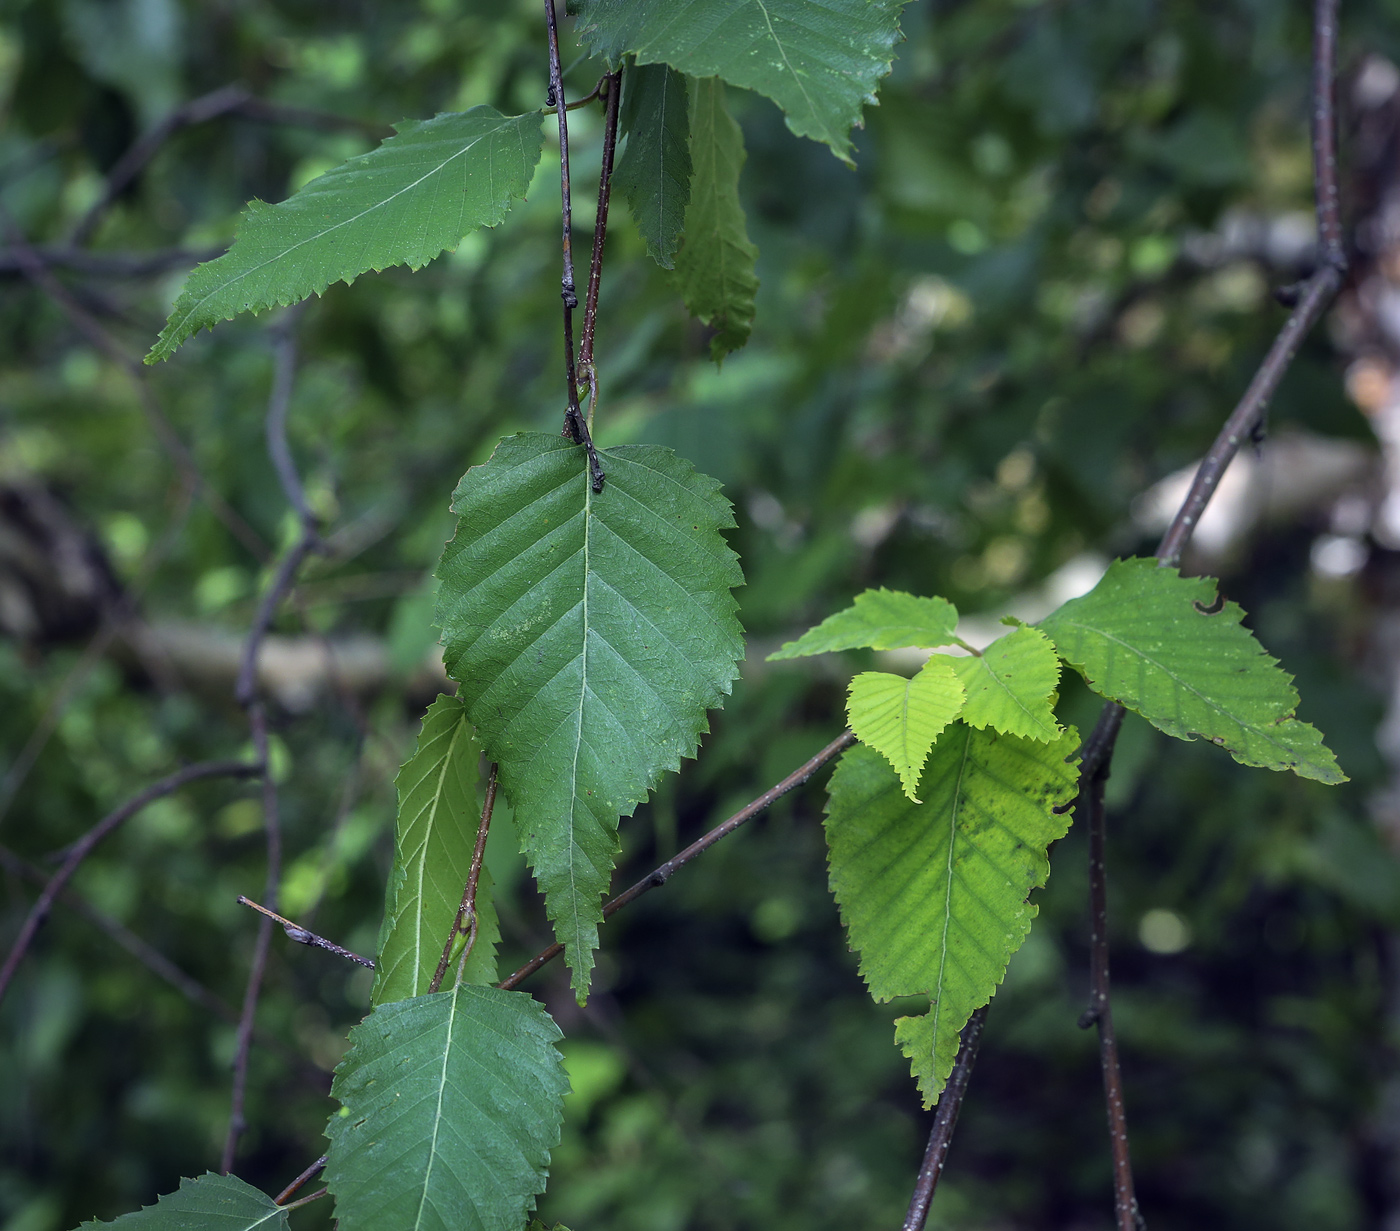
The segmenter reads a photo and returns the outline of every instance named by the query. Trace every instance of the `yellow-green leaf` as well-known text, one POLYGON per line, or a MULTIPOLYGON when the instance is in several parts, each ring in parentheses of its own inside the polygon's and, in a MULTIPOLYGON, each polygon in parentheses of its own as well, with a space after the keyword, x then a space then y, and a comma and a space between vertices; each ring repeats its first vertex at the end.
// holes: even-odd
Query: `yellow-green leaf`
POLYGON ((964 689, 945 656, 933 659, 912 679, 879 671, 859 674, 851 682, 848 700, 848 721, 853 732, 862 741, 881 753, 898 772, 905 794, 917 803, 916 792, 927 754, 944 728, 958 715, 964 701, 964 689))
POLYGON ((1004 733, 1045 741, 1056 739, 1061 732, 1050 703, 1059 680, 1060 664, 1054 648, 1045 634, 1029 626, 1021 626, 988 646, 980 656, 948 659, 968 694, 961 717, 975 728, 991 727, 1004 733))

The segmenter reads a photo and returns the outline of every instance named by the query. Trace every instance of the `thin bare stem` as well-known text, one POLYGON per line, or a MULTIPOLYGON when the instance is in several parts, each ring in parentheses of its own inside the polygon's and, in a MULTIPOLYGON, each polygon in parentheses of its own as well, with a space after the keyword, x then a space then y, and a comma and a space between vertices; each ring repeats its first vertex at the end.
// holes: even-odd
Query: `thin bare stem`
POLYGON ((588 285, 585 297, 584 316, 578 361, 580 369, 592 370, 594 361, 594 344, 603 252, 606 235, 614 161, 617 141, 621 78, 619 71, 604 78, 606 89, 606 104, 601 171, 588 285))
MULTIPOLYGON (((608 918, 643 895, 665 884, 674 872, 762 813, 780 798, 806 783, 824 766, 856 742, 855 735, 846 731, 792 773, 672 858, 664 862, 604 907, 603 916, 608 918)), ((563 946, 555 942, 496 986, 510 991, 561 953, 563 946)))
POLYGON ((440 989, 451 958, 452 949, 458 935, 465 925, 470 927, 470 937, 463 952, 458 974, 459 981, 477 934, 476 896, 497 790, 497 765, 493 762, 489 772, 485 796, 467 879, 465 883, 460 904, 429 987, 429 993, 435 993, 440 989))
POLYGON ((282 1208, 289 1210, 294 1209, 310 1204, 327 1196, 329 1191, 328 1187, 323 1187, 312 1194, 290 1203, 282 1208))
POLYGON ((565 434, 586 448, 593 491, 602 492, 605 475, 580 408, 573 335, 573 311, 578 305, 573 261, 569 142, 567 122, 567 107, 564 94, 559 52, 555 0, 544 0, 546 15, 549 50, 549 104, 556 109, 559 133, 561 172, 561 208, 563 271, 561 285, 565 355, 567 404, 565 415, 565 434))
POLYGON ((108 814, 68 848, 60 867, 48 880, 24 921, 0 971, 0 1001, 2 1001, 17 969, 51 910, 55 901, 84 861, 105 838, 151 803, 201 779, 217 777, 243 778, 258 775, 259 766, 240 761, 209 761, 188 766, 169 775, 141 791, 108 814))
POLYGON ((598 98, 609 79, 610 75, 604 75, 599 81, 593 90, 587 95, 567 105, 565 110, 572 111, 580 109, 598 98))
POLYGON ((359 955, 285 918, 243 895, 239 895, 237 902, 252 909, 282 925, 287 937, 297 943, 320 948, 369 969, 375 969, 375 962, 359 955))
POLYGON ((944 1165, 949 1147, 979 1048, 989 1005, 985 1005, 973 1012, 962 1032, 960 1045, 954 1065, 937 1105, 934 1121, 923 1160, 903 1226, 901 1231, 923 1231, 929 1211, 944 1165))
POLYGON ((276 1205, 282 1206, 325 1167, 328 1160, 328 1155, 322 1155, 301 1173, 274 1199, 276 1205))
POLYGON ((1339 0, 1316 0, 1314 14, 1312 106, 1312 137, 1316 207, 1320 256, 1324 263, 1344 272, 1347 266, 1341 219, 1337 150, 1336 100, 1336 48, 1339 0))

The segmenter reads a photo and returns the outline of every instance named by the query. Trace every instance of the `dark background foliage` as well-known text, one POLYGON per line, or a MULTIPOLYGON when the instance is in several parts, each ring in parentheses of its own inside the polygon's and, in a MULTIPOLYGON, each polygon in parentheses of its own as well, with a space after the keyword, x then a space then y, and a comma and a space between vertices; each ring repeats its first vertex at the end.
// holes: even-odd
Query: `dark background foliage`
MULTIPOLYGON (((1137 496, 1202 453, 1284 318, 1268 292, 1309 264, 1308 6, 1275 0, 917 0, 852 171, 789 133, 768 101, 731 90, 749 150, 743 188, 762 281, 754 340, 718 370, 618 203, 608 243, 598 345, 601 443, 664 442, 722 481, 738 512, 748 662, 701 752, 624 826, 623 885, 796 766, 840 730, 845 679, 862 658, 767 666, 764 654, 873 584, 946 595, 971 614, 1026 609, 1110 556, 1150 550, 1154 534, 1137 496)), ((512 114, 542 106, 547 72, 539 4, 517 0, 326 3, 315 0, 6 0, 0 7, 0 191, 10 243, 0 260, 0 766, 5 766, 0 934, 7 942, 35 894, 12 855, 44 863, 116 803, 185 760, 240 754, 249 740, 226 663, 269 571, 202 498, 187 508, 128 375, 15 269, 15 236, 59 256, 122 151, 179 103, 238 82, 262 103, 177 132, 103 217, 89 250, 116 256, 218 247, 249 197, 277 200, 401 120, 486 102, 512 114)), ((1214 748, 1170 742, 1132 719, 1110 785, 1114 979, 1141 1201, 1154 1229, 1392 1227, 1400 1213, 1400 1098, 1394 1051, 1399 896, 1387 764, 1376 743, 1387 702, 1395 546, 1367 533, 1377 445, 1342 380, 1356 354, 1343 306, 1307 345, 1274 405, 1268 449, 1302 431, 1342 444, 1347 476, 1188 565, 1221 573, 1353 779, 1339 790, 1239 767, 1214 748)), ((891 1033, 900 1008, 869 1002, 825 888, 820 789, 810 787, 606 926, 593 999, 580 1011, 555 967, 530 984, 562 1024, 574 1092, 543 1213, 581 1231, 897 1226, 929 1127, 891 1033)), ((390 856, 394 773, 435 690, 430 572, 450 528, 451 487, 505 433, 561 421, 556 158, 548 146, 534 188, 506 222, 414 275, 399 269, 333 288, 301 314, 291 443, 331 537, 275 630, 289 663, 273 718, 287 845, 284 911, 363 953, 373 950, 390 856), (316 668, 328 643, 341 670, 316 668)), ((234 1027, 163 982, 80 911, 56 911, 0 1014, 0 1227, 52 1231, 135 1208, 218 1162, 234 1027)), ((1074 831, 1055 848, 1038 924, 998 994, 931 1227, 1108 1227, 1110 1179, 1095 1040, 1075 1026, 1087 989, 1086 849, 1074 831)), ((75 889, 231 1006, 240 999, 256 924, 233 900, 264 878, 256 789, 218 781, 151 806, 87 861, 75 889)), ((238 1174, 274 1193, 322 1150, 328 1074, 369 999, 367 976, 276 938, 238 1174)), ((271 551, 296 533, 262 446, 272 355, 268 319, 242 319, 196 341, 148 380, 203 476, 271 551)), ((192 258, 141 277, 59 267, 62 284, 133 354, 149 346, 192 258)), ((542 946, 548 928, 506 824, 488 851, 502 915, 504 971, 542 946)), ((1400 49, 1396 0, 1348 0, 1341 47, 1347 85, 1400 49)), ((576 221, 586 243, 602 125, 593 108, 574 113, 576 221)), ((563 24, 571 95, 597 81, 563 24)), ((1061 710, 1085 727, 1094 701, 1067 680, 1061 710)), ((308 1229, 329 1217, 320 1204, 294 1216, 308 1229)))

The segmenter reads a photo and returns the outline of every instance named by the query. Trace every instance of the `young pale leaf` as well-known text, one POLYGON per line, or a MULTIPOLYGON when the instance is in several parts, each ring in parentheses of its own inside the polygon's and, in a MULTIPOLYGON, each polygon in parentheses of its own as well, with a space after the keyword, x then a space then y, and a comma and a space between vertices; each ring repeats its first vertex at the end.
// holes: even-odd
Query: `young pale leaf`
POLYGON ((466 472, 453 497, 459 526, 439 565, 438 624, 444 629, 445 660, 512 805, 523 846, 543 891, 581 999, 586 995, 601 912, 618 846, 617 826, 667 770, 694 753, 709 709, 729 692, 744 645, 730 588, 743 583, 737 559, 719 533, 734 521, 717 483, 660 446, 626 446, 602 451, 606 482, 601 494, 591 490, 582 449, 553 434, 525 434, 504 439, 486 464, 466 472))
POLYGON ((581 0, 578 33, 593 52, 615 60, 624 52, 634 53, 641 64, 664 62, 695 78, 715 76, 773 99, 783 111, 792 132, 825 143, 841 158, 850 163, 850 129, 860 123, 863 105, 874 100, 876 85, 890 70, 894 46, 899 37, 898 16, 906 0, 581 0))
POLYGON ((1036 908, 1026 897, 1048 877, 1047 846, 1067 831, 1071 817, 1056 811, 1074 798, 1077 772, 1066 760, 1079 744, 1073 729, 1051 744, 976 730, 959 721, 936 742, 923 776, 923 804, 909 802, 891 768, 873 751, 858 745, 845 753, 830 783, 826 822, 831 886, 872 996, 880 1002, 902 995, 927 994, 933 1006, 921 1025, 900 1024, 901 1043, 917 1033, 922 1050, 912 1064, 927 1106, 934 1103, 954 1063, 959 1033, 973 1012, 991 998, 1010 958, 1027 936, 1036 908))
POLYGON ((426 1231, 429 1227, 465 1231, 518 1231, 545 1185, 550 1152, 559 1141, 563 1098, 569 1087, 555 1043, 562 1035, 542 1006, 525 993, 467 985, 378 1007, 350 1033, 350 1050, 337 1068, 331 1093, 342 1105, 326 1127, 330 1143, 324 1178, 336 1200, 336 1216, 342 1231, 426 1231))
POLYGON ((714 329, 710 352, 716 361, 745 344, 751 331, 758 281, 754 270, 758 251, 748 238, 737 186, 745 156, 741 131, 726 109, 723 83, 714 77, 701 80, 691 79, 691 156, 693 170, 681 248, 674 263, 687 311, 714 329))
POLYGON ((287 1231, 289 1220, 287 1210, 276 1205, 270 1197, 234 1176, 207 1173, 200 1177, 182 1179, 177 1191, 160 1197, 156 1204, 103 1223, 94 1220, 81 1225, 85 1228, 111 1227, 129 1231, 188 1231, 192 1228, 211 1231, 287 1231))
POLYGON ((830 616, 795 641, 787 643, 767 658, 771 661, 862 647, 884 650, 914 646, 929 649, 954 642, 958 616, 955 607, 945 599, 920 597, 881 588, 866 591, 855 598, 853 606, 830 616))
POLYGON ((624 195, 652 258, 665 268, 672 268, 690 196, 692 169, 686 81, 683 75, 665 65, 627 65, 619 124, 627 139, 613 175, 613 187, 624 195))
POLYGON ((964 689, 948 660, 942 656, 933 659, 912 678, 880 672, 859 673, 851 682, 848 700, 848 722, 856 737, 882 754, 898 773, 906 796, 917 803, 916 792, 927 754, 944 728, 958 715, 964 701, 964 689))
POLYGON ((1347 780, 1317 729, 1293 717, 1299 700, 1291 679, 1241 624, 1242 608, 1219 597, 1213 579, 1185 577, 1146 558, 1116 561, 1092 592, 1065 604, 1038 625, 1095 691, 1139 713, 1164 732, 1185 740, 1200 736, 1224 747, 1240 764, 1292 771, 1331 785, 1347 780))
POLYGON ((477 228, 499 224, 514 198, 524 195, 540 155, 542 138, 539 112, 510 118, 485 105, 461 113, 443 114, 429 121, 399 124, 397 135, 316 179, 279 205, 251 202, 230 252, 193 270, 146 362, 165 359, 196 331, 239 314, 297 302, 337 281, 352 282, 359 274, 400 264, 418 269, 477 228))
POLYGON ((1021 626, 988 646, 980 656, 947 659, 966 689, 967 697, 961 718, 976 728, 991 727, 1003 733, 1044 741, 1056 739, 1061 733, 1050 703, 1059 680, 1060 662, 1048 638, 1036 628, 1021 626))
MULTIPOLYGON (((480 821, 477 799, 479 748, 460 699, 441 695, 426 712, 414 755, 403 765, 396 779, 399 803, 394 861, 372 996, 374 1006, 427 993, 460 904, 480 821)), ((495 948, 500 938, 487 873, 483 867, 477 893, 478 930, 463 978, 472 983, 495 982, 495 948)))

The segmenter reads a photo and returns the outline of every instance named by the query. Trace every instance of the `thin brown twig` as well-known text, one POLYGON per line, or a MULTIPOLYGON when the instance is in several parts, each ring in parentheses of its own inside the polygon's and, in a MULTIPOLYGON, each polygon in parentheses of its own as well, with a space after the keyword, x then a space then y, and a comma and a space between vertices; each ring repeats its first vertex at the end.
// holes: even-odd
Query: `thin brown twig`
MULTIPOLYGON (((603 918, 608 918, 648 892, 665 884, 674 872, 762 813, 778 799, 806 783, 824 766, 856 742, 856 738, 848 729, 792 773, 672 858, 664 862, 604 907, 603 918)), ((543 950, 496 986, 508 990, 514 988, 561 953, 564 947, 556 942, 543 950)))
POLYGON ((567 108, 564 94, 560 61, 555 0, 544 0, 549 48, 549 105, 555 107, 559 129, 563 271, 561 285, 565 355, 567 400, 564 434, 586 449, 592 487, 595 493, 601 492, 606 478, 586 422, 580 411, 573 333, 573 311, 578 305, 573 262, 569 141, 567 122, 567 108))
POLYGON ((566 105, 566 111, 574 111, 586 106, 598 98, 608 80, 610 75, 605 74, 590 93, 575 101, 566 105))
POLYGON ((275 1204, 280 1206, 285 1204, 302 1187, 319 1173, 324 1167, 328 1160, 328 1155, 323 1155, 302 1172, 285 1188, 278 1195, 274 1200, 275 1204))
POLYGON ((465 883, 460 904, 429 987, 429 994, 440 990, 451 956, 453 945, 464 926, 469 927, 469 938, 462 954, 459 977, 477 937, 478 927, 476 901, 479 879, 497 791, 498 764, 491 763, 485 796, 467 879, 465 883))
POLYGON ((959 1051, 936 1108, 934 1121, 915 1187, 901 1231, 923 1231, 942 1171, 979 1048, 989 1005, 984 1005, 972 1013, 962 1032, 959 1051))
POLYGON ((605 77, 599 88, 606 84, 605 120, 599 190, 591 255, 589 279, 585 297, 583 322, 578 360, 578 368, 592 371, 594 364, 594 345, 603 253, 606 236, 614 161, 617 141, 621 80, 621 70, 605 77))
POLYGON ((226 760, 197 763, 178 770, 146 788, 110 812, 68 849, 61 865, 48 880, 23 923, 4 963, 0 968, 0 1001, 2 1001, 16 970, 53 907, 54 902, 87 857, 105 838, 151 803, 172 793, 195 781, 213 777, 254 777, 260 770, 256 764, 226 760))
POLYGON ((375 962, 359 955, 327 939, 265 907, 244 895, 238 895, 237 902, 254 910, 277 923, 281 924, 287 937, 297 943, 320 948, 371 970, 375 969, 375 962))
POLYGON ((290 1203, 282 1208, 288 1210, 295 1209, 321 1199, 328 1195, 329 1191, 328 1185, 313 1193, 296 1201, 290 1203))

